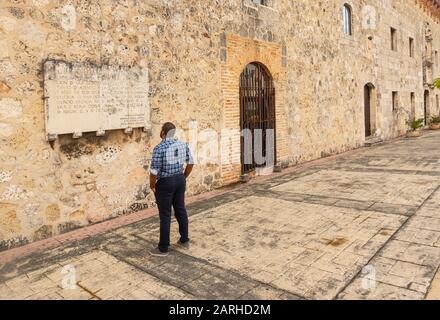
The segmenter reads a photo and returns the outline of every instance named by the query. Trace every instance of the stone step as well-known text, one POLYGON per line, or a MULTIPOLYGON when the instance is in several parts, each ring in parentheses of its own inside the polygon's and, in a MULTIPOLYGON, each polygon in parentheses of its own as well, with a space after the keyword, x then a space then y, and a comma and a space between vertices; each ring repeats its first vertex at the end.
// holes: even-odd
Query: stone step
POLYGON ((244 174, 240 176, 240 182, 245 183, 249 182, 252 178, 259 176, 266 176, 271 175, 275 172, 281 172, 282 170, 281 166, 267 166, 269 167, 265 167, 257 168, 252 172, 248 174, 244 174))
POLYGON ((266 167, 256 168, 256 176, 266 176, 270 175, 274 173, 274 166, 270 166, 266 167))
POLYGON ((370 138, 365 141, 364 146, 366 147, 370 147, 381 144, 384 142, 381 138, 377 137, 373 138, 370 138))

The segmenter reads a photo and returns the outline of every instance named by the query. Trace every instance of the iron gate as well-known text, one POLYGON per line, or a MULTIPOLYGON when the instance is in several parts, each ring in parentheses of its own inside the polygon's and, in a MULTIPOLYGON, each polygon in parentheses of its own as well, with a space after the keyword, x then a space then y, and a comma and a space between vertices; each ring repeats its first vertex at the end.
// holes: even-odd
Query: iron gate
POLYGON ((262 151, 262 156, 266 157, 268 151, 273 152, 275 162, 276 157, 275 126, 275 90, 272 77, 261 64, 255 63, 250 63, 242 73, 240 79, 240 120, 242 136, 241 139, 241 153, 242 173, 248 173, 253 171, 258 167, 263 167, 274 164, 262 163, 257 163, 255 157, 255 149, 256 147, 254 142, 255 130, 260 129, 262 133, 262 139, 261 143, 262 151), (273 150, 269 150, 266 142, 267 130, 273 129, 274 142, 272 146, 273 150), (248 128, 252 134, 252 142, 246 144, 244 140, 246 136, 242 133, 248 128))

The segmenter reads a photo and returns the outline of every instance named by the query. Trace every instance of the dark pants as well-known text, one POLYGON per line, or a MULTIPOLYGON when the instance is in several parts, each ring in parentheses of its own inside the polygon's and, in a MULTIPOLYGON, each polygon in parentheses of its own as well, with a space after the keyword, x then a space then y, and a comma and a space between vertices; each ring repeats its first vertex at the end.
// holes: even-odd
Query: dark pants
POLYGON ((167 252, 170 245, 171 209, 174 208, 175 216, 179 224, 180 240, 183 244, 189 241, 188 234, 188 217, 185 205, 186 178, 183 174, 181 175, 159 179, 157 183, 155 196, 159 211, 160 221, 160 236, 159 249, 163 252, 167 252))

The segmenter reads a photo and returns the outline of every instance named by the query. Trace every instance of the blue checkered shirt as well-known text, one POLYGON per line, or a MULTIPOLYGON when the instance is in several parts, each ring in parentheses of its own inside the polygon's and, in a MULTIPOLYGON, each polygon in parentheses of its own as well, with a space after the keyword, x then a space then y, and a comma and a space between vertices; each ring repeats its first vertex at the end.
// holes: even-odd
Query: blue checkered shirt
POLYGON ((176 139, 164 139, 161 143, 154 148, 150 170, 153 175, 157 176, 158 179, 163 178, 179 175, 184 173, 184 164, 194 164, 192 156, 190 150, 188 146, 185 142, 180 141, 176 139))

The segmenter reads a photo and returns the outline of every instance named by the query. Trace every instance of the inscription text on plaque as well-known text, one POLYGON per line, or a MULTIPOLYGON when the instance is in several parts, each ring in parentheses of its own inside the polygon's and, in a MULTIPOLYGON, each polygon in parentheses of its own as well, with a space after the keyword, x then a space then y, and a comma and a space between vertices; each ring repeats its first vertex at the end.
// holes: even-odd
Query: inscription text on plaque
POLYGON ((148 69, 136 67, 100 66, 83 63, 68 63, 61 61, 48 60, 44 66, 44 81, 46 124, 46 132, 48 139, 63 134, 79 134, 87 132, 96 132, 100 133, 110 130, 137 128, 151 129, 150 114, 148 69))

